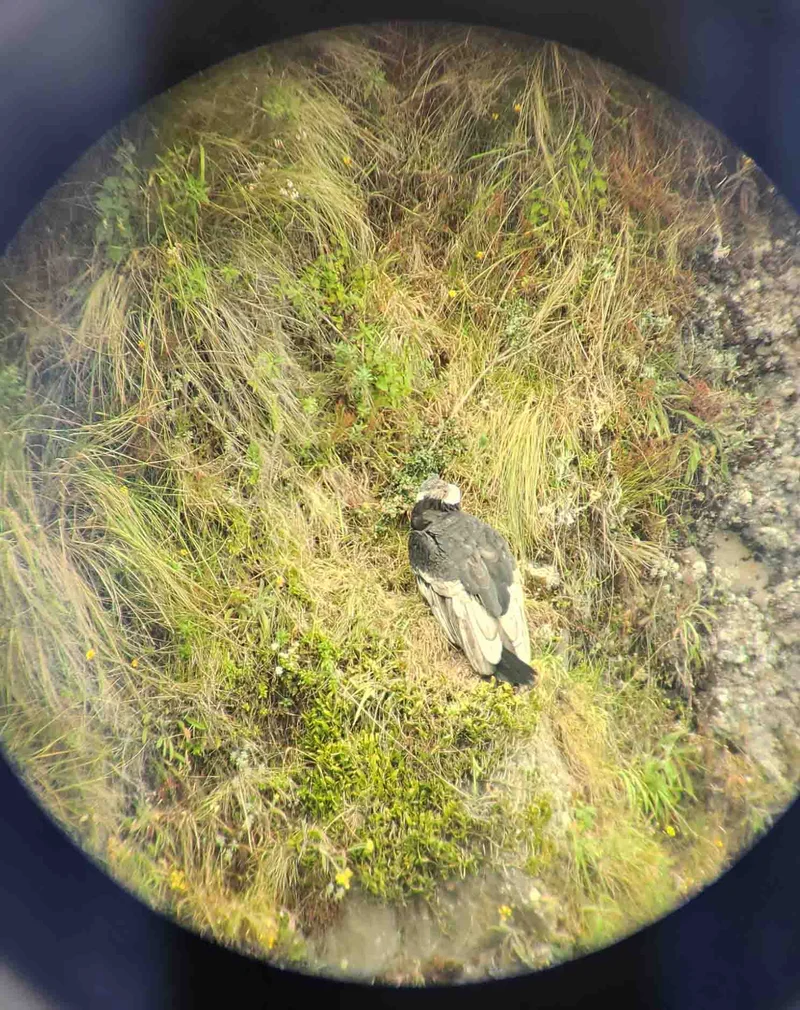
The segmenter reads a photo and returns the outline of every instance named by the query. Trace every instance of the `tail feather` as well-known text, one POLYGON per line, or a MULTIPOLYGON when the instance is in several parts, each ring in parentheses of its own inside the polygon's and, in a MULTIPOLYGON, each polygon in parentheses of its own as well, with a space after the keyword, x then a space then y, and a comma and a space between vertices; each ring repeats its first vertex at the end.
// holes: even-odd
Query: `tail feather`
POLYGON ((515 685, 533 684, 535 680, 535 672, 532 667, 520 659, 512 652, 504 647, 499 661, 494 668, 494 676, 499 680, 515 685))

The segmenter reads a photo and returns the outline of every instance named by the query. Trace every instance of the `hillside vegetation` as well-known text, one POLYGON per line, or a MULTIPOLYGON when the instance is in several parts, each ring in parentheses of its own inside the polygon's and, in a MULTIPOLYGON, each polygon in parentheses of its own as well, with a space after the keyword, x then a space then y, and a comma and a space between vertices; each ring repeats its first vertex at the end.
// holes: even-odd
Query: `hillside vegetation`
MULTIPOLYGON (((509 867, 521 870, 558 901, 546 962, 609 941, 664 912, 711 878, 763 827, 776 796, 745 759, 697 732, 690 707, 713 614, 692 594, 650 592, 644 619, 636 600, 674 576, 673 552, 691 542, 692 518, 725 479, 727 459, 746 442, 747 398, 715 384, 681 342, 681 322, 692 307, 691 253, 722 239, 727 211, 721 143, 708 129, 614 71, 560 48, 473 32, 392 29, 339 32, 252 54, 190 82, 110 138, 55 190, 4 261, 0 580, 4 604, 2 740, 43 803, 110 872, 150 903, 224 942, 279 959, 310 959, 306 941, 322 933, 355 893, 387 903, 437 899, 443 883, 509 867), (407 514, 417 483, 436 470, 462 486, 465 507, 505 533, 524 567, 538 687, 523 693, 479 680, 446 642, 415 589, 406 558, 407 514)), ((515 907, 500 906, 491 924, 501 964, 535 964, 543 933, 515 907)))

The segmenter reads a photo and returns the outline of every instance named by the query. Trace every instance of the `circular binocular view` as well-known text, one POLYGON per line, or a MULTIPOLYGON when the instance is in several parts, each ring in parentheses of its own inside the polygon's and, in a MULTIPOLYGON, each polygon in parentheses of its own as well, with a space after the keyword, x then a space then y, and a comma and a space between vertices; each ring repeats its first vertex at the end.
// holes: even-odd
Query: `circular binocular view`
POLYGON ((0 262, 0 587, 3 597, 1 742, 38 801, 110 875, 152 907, 226 946, 303 971, 408 985, 472 980, 547 967, 611 943, 669 912, 717 878, 793 800, 800 771, 800 559, 798 486, 800 231, 795 214, 758 167, 706 123, 647 84, 560 45, 471 28, 399 25, 315 34, 231 60, 163 95, 103 139, 47 195, 0 262))

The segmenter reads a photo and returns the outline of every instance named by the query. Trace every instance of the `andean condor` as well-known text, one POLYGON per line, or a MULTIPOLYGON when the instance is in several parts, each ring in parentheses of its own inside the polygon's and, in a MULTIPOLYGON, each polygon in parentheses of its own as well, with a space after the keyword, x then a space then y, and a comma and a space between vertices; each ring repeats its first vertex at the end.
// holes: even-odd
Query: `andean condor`
POLYGON ((533 683, 535 674, 530 665, 530 639, 525 613, 523 590, 518 567, 505 539, 487 524, 461 510, 461 493, 458 487, 433 474, 420 485, 412 513, 409 540, 409 560, 419 588, 451 643, 463 650, 472 667, 480 674, 516 685, 533 683))

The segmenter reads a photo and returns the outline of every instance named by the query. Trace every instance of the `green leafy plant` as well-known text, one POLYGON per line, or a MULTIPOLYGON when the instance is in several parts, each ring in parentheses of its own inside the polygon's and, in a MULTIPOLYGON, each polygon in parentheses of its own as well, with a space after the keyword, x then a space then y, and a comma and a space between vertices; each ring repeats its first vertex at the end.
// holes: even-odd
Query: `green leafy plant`
POLYGON ((0 366, 0 417, 13 415, 21 408, 26 396, 26 388, 19 367, 14 364, 0 366))
POLYGON ((695 793, 689 770, 697 764, 692 749, 688 744, 684 730, 679 730, 667 735, 654 753, 643 755, 636 764, 619 771, 619 776, 624 785, 630 805, 662 827, 668 826, 672 821, 682 821, 681 804, 684 799, 694 799, 695 793))
POLYGON ((578 194, 586 193, 593 201, 598 210, 604 209, 608 202, 607 198, 608 182, 606 176, 597 166, 594 159, 594 142, 582 129, 578 128, 570 144, 570 167, 576 186, 578 194))
POLYGON ((206 153, 204 144, 200 143, 195 146, 177 144, 158 157, 157 163, 150 173, 149 182, 155 188, 161 222, 170 236, 177 224, 179 235, 190 234, 195 230, 201 208, 210 202, 209 188, 206 176, 206 153))
POLYGON ((366 415, 377 409, 385 407, 397 409, 411 392, 411 378, 407 367, 401 356, 385 349, 378 327, 360 322, 353 336, 339 342, 334 348, 334 361, 343 381, 346 392, 360 415, 366 415))
POLYGON ((317 313, 323 312, 336 329, 340 330, 364 312, 369 283, 374 271, 373 267, 366 264, 359 266, 353 265, 351 256, 340 246, 334 252, 322 254, 305 268, 301 274, 298 283, 289 286, 286 291, 293 306, 303 319, 313 319, 317 313))
POLYGON ((94 197, 94 205, 99 219, 95 229, 96 241, 113 263, 120 263, 139 242, 138 219, 142 186, 142 175, 134 160, 135 147, 127 140, 115 151, 114 156, 118 169, 117 173, 106 177, 100 187, 100 192, 94 197))

